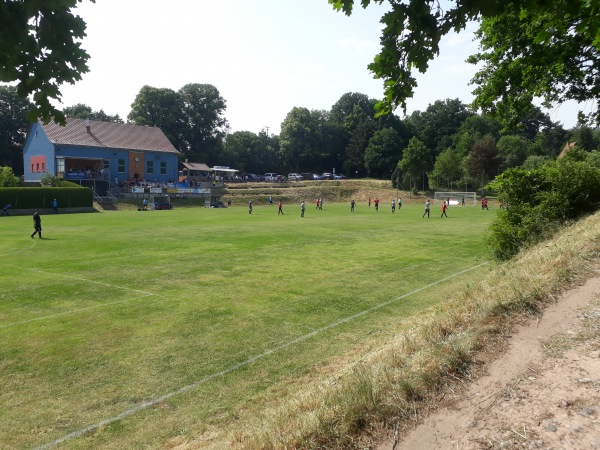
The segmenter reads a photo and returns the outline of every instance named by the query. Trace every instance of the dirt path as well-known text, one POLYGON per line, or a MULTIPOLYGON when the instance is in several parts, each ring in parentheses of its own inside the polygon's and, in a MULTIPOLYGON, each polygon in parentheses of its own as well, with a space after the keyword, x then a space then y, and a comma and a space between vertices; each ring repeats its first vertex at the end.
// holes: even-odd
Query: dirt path
POLYGON ((379 446, 377 450, 454 449, 600 449, 600 301, 600 278, 592 278, 583 285, 564 294, 545 310, 542 317, 517 328, 511 337, 507 351, 485 366, 485 373, 456 395, 455 399, 421 421, 417 427, 400 438, 399 443, 392 439, 379 446))

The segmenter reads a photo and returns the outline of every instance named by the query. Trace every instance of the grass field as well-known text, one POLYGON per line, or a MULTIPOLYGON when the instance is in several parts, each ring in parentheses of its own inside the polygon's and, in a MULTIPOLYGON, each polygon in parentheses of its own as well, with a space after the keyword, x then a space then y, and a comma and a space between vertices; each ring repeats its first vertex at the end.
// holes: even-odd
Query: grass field
POLYGON ((250 216, 244 207, 221 209, 191 208, 144 212, 134 211, 42 216, 43 239, 31 239, 31 217, 4 217, 0 218, 2 288, 0 296, 0 448, 162 448, 179 439, 190 439, 231 423, 242 409, 256 408, 283 393, 275 387, 301 377, 363 345, 365 341, 401 331, 410 321, 410 316, 441 301, 455 287, 477 278, 486 259, 482 237, 495 212, 472 207, 450 207, 447 219, 440 219, 439 207, 433 206, 431 219, 422 219, 422 205, 407 205, 392 215, 387 203, 377 212, 361 203, 351 215, 349 204, 325 204, 323 212, 308 204, 305 218, 301 218, 299 206, 284 206, 285 216, 277 216, 277 207, 258 206, 250 216))

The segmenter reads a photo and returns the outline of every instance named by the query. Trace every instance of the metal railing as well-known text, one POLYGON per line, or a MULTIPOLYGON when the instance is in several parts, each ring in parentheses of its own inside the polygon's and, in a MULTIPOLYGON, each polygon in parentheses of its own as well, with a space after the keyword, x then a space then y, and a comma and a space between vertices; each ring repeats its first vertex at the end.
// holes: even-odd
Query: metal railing
POLYGON ((103 203, 103 199, 93 190, 92 189, 94 199, 97 203, 101 204, 103 203))
POLYGON ((111 202, 114 206, 115 205, 118 203, 118 199, 111 193, 113 192, 107 191, 106 196, 111 202))

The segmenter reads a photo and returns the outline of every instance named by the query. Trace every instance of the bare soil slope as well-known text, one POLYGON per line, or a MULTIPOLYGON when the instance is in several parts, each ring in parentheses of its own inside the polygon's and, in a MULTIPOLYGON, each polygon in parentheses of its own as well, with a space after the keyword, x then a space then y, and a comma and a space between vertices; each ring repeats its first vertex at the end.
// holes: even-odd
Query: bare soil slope
POLYGON ((475 380, 456 392, 453 398, 431 415, 422 419, 415 428, 403 436, 396 436, 379 446, 378 450, 456 449, 600 449, 600 276, 588 280, 585 284, 564 294, 545 310, 541 319, 531 320, 515 329, 506 351, 483 364, 475 380))

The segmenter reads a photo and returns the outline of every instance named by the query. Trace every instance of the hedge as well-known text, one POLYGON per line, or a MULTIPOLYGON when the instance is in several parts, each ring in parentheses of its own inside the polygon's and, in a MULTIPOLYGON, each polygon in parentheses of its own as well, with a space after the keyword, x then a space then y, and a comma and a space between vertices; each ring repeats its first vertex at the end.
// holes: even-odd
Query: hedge
POLYGON ((0 188, 0 207, 7 204, 11 204, 11 208, 16 209, 52 208, 52 201, 56 198, 59 208, 70 208, 93 207, 93 194, 91 189, 77 186, 78 187, 14 187, 0 188))

